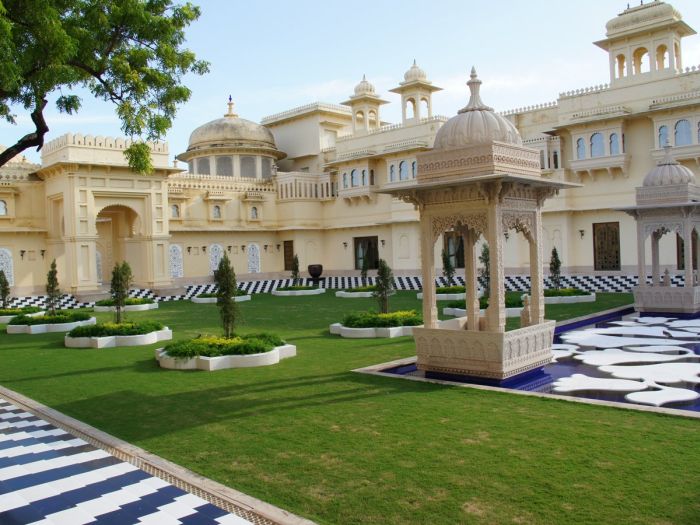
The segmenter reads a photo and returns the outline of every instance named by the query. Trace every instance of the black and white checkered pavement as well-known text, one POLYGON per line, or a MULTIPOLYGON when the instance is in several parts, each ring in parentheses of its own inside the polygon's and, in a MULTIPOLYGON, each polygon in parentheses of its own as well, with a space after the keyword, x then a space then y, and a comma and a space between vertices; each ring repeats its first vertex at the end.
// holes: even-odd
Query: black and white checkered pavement
POLYGON ((252 522, 221 509, 194 495, 184 491, 131 465, 0 398, 0 524, 71 525, 120 525, 137 524, 170 525, 246 525, 252 522))

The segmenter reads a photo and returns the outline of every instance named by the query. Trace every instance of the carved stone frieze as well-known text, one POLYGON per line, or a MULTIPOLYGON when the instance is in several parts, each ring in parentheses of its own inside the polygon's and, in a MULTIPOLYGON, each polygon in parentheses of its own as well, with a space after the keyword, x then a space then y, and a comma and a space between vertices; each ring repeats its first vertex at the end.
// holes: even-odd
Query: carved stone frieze
POLYGON ((487 219, 485 211, 480 213, 455 213, 433 216, 431 225, 434 242, 442 233, 455 227, 459 228, 459 226, 470 228, 479 234, 483 234, 486 230, 487 226, 487 219))
POLYGON ((530 240, 532 240, 533 236, 534 227, 536 219, 536 211, 522 212, 505 211, 502 216, 503 229, 504 233, 512 229, 517 232, 522 233, 530 240))

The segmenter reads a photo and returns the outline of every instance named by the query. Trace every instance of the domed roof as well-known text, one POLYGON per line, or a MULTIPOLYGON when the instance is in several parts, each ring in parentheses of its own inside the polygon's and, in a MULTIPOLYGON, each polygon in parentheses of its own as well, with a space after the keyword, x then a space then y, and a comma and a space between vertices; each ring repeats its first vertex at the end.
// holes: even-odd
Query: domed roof
POLYGON ((195 129, 190 135, 188 151, 205 147, 230 146, 262 147, 276 149, 274 137, 270 130, 264 126, 248 120, 240 118, 233 111, 233 104, 229 96, 229 111, 221 118, 209 122, 195 129))
POLYGON ((375 95, 375 87, 370 82, 366 80, 366 76, 363 74, 363 79, 355 86, 354 91, 355 96, 370 95, 375 95))
POLYGON ((434 149, 449 149, 484 144, 489 144, 493 141, 497 141, 517 145, 522 145, 522 138, 512 122, 494 112, 493 108, 487 106, 481 101, 479 92, 481 81, 477 77, 476 70, 472 68, 470 78, 468 83, 471 93, 470 99, 466 107, 460 110, 457 115, 451 118, 439 129, 434 142, 434 149))
POLYGON ((416 60, 414 58, 413 64, 410 68, 404 75, 405 82, 419 81, 423 81, 427 80, 427 75, 424 70, 417 66, 416 60))
POLYGON ((643 181, 643 186, 647 187, 671 185, 692 183, 695 184, 695 176, 691 170, 674 160, 671 154, 671 146, 667 144, 664 148, 665 152, 664 158, 645 177, 643 181))
POLYGON ((680 21, 683 17, 672 5, 656 0, 655 1, 626 9, 616 17, 607 22, 606 27, 606 31, 608 36, 623 32, 640 29, 647 26, 654 25, 661 22, 676 21, 680 21))

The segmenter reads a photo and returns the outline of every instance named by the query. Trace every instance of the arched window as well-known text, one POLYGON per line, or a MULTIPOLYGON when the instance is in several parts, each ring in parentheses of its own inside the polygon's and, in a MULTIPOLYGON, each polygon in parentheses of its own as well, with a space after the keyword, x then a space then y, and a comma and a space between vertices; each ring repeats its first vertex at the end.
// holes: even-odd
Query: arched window
POLYGON ((359 181, 357 171, 356 169, 352 169, 350 174, 351 184, 352 187, 356 187, 359 185, 359 181))
POLYGON ((633 56, 633 65, 635 74, 646 73, 650 71, 650 58, 647 48, 642 47, 635 49, 633 56))
POLYGON ((343 188, 348 188, 348 178, 347 173, 343 173, 343 188))
POLYGON ((422 118, 426 118, 430 116, 430 106, 429 102, 427 98, 421 98, 420 105, 420 113, 422 116, 422 118))
POLYGON ((232 157, 228 156, 216 156, 216 175, 221 176, 226 176, 230 177, 233 176, 233 168, 232 157))
POLYGON ((0 200, 0 216, 5 216, 8 214, 7 205, 6 201, 2 200, 0 200))
POLYGON ((375 183, 375 180, 374 171, 372 168, 370 171, 370 185, 372 185, 372 187, 375 183))
POLYGON ((664 125, 659 127, 658 136, 659 145, 658 143, 659 148, 663 148, 669 142, 668 135, 668 130, 667 126, 664 125))
POLYGON ((620 151, 618 135, 616 133, 612 133, 610 136, 609 143, 610 151, 610 155, 616 155, 620 154, 620 151))
POLYGON ((365 119, 365 117, 364 112, 360 111, 359 110, 356 114, 355 118, 356 124, 359 127, 364 127, 365 119))
POLYGON ((599 157, 605 155, 603 137, 602 133, 594 133, 590 139, 590 145, 591 157, 599 157))
POLYGON ((403 181, 404 180, 408 180, 409 177, 408 172, 408 166, 406 162, 407 161, 401 161, 399 164, 399 180, 403 181))
POLYGON ((626 58, 624 54, 621 54, 616 57, 616 66, 617 64, 616 73, 616 78, 621 78, 625 77, 626 73, 626 58))
POLYGON ((546 168, 545 161, 545 155, 543 150, 540 150, 540 167, 541 169, 545 169, 546 168))
POLYGON ((700 123, 698 123, 698 127, 697 136, 698 143, 700 143, 700 123))
POLYGON ((577 148, 577 160, 585 159, 585 143, 583 138, 579 138, 576 142, 577 148))
POLYGON ((219 205, 215 205, 212 209, 212 217, 215 219, 221 219, 221 209, 219 205))
POLYGON ((256 162, 254 157, 250 156, 242 156, 240 160, 241 170, 240 176, 244 178, 256 178, 256 162))
POLYGON ((669 58, 670 57, 668 49, 666 45, 662 44, 657 47, 656 54, 656 70, 662 70, 670 67, 670 63, 669 58))
POLYGON ((412 98, 410 98, 406 100, 406 110, 405 108, 406 115, 406 119, 411 119, 415 118, 416 112, 416 101, 412 98))
POLYGON ((362 186, 366 186, 367 184, 367 173, 365 169, 363 169, 362 172, 362 179, 361 177, 362 186))
POLYGON ((377 114, 374 110, 370 110, 368 113, 368 124, 371 129, 378 128, 379 126, 379 120, 377 116, 377 114))
POLYGON ((197 164, 196 168, 197 170, 197 174, 202 175, 210 175, 210 165, 209 158, 197 158, 197 164))
POLYGON ((173 204, 172 206, 171 204, 171 218, 179 218, 180 216, 180 209, 178 205, 177 204, 173 204))
POLYGON ((252 207, 251 210, 251 219, 258 219, 258 211, 257 207, 252 207))
POLYGON ((553 167, 554 169, 558 169, 559 167, 559 163, 558 152, 556 151, 554 151, 552 156, 553 162, 553 167))
POLYGON ((415 179, 417 174, 417 161, 412 161, 411 166, 411 175, 413 179, 415 179))
POLYGON ((691 144, 692 141, 691 136, 691 131, 690 122, 685 119, 677 121, 674 127, 674 138, 675 146, 682 146, 691 144))
POLYGON ((390 167, 390 182, 394 182, 395 180, 395 165, 392 164, 390 167))

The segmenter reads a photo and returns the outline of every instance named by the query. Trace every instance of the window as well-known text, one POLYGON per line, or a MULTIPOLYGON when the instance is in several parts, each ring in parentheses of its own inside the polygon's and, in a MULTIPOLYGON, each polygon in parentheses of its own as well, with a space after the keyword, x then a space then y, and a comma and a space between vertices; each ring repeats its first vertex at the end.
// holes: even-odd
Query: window
POLYGON ((232 158, 228 156, 216 156, 216 175, 221 176, 233 177, 233 167, 232 158))
POLYGON ((374 171, 372 168, 370 171, 370 185, 374 186, 375 182, 375 178, 374 171))
POLYGON ((366 186, 367 184, 367 174, 366 170, 363 169, 362 172, 362 179, 361 177, 362 186, 366 186))
MULTIPOLYGON (((684 239, 680 235, 676 234, 676 245, 677 267, 678 270, 685 270, 685 262, 684 239)), ((698 270, 697 251, 698 235, 696 230, 693 230, 692 235, 692 257, 693 269, 698 270)))
POLYGON ((212 218, 215 219, 221 219, 221 208, 219 205, 215 205, 212 209, 212 218))
POLYGON ((196 160, 197 164, 197 174, 204 175, 209 175, 210 173, 210 165, 209 158, 200 158, 196 160))
POLYGON ((358 237, 354 238, 355 269, 359 270, 362 269, 365 258, 367 258, 367 264, 369 269, 377 269, 379 257, 378 254, 378 236, 372 236, 370 237, 358 237))
MULTIPOLYGON (((272 177, 272 160, 268 157, 262 157, 261 159, 262 179, 268 179, 272 177)), ((305 169, 308 171, 308 168, 305 169)))
POLYGON ((540 150, 539 155, 540 153, 540 169, 546 169, 545 160, 545 155, 543 150, 540 150))
POLYGON ((553 168, 558 170, 559 166, 558 152, 554 151, 552 156, 553 160, 553 168))
POLYGON ((650 71, 650 56, 647 49, 642 46, 634 51, 633 56, 633 64, 634 74, 646 73, 650 71))
POLYGON ((399 180, 404 181, 404 180, 408 180, 409 176, 408 175, 408 165, 406 161, 401 161, 399 164, 399 180))
POLYGON ((258 219, 258 211, 257 207, 252 207, 251 210, 251 219, 256 220, 258 219))
POLYGON ((585 159, 585 143, 583 138, 579 138, 576 142, 577 148, 577 158, 578 160, 585 159))
POLYGON ((619 155, 620 153, 619 142, 618 136, 615 132, 610 135, 610 155, 619 155))
POLYGON ((350 174, 351 184, 352 187, 357 187, 359 184, 359 180, 358 176, 357 171, 356 169, 352 169, 350 174))
POLYGON ((590 139, 591 157, 600 157, 605 155, 603 136, 601 133, 594 133, 590 139))
POLYGON ((417 174, 417 163, 416 161, 412 161, 411 166, 411 174, 413 179, 415 179, 417 174))
POLYGON ((395 166, 392 164, 390 167, 390 182, 394 182, 395 180, 395 166))
POLYGON ((177 204, 173 204, 172 206, 171 204, 171 218, 180 218, 180 209, 178 205, 177 204))
POLYGON ((662 70, 670 67, 669 54, 667 46, 663 44, 657 47, 656 56, 656 70, 662 70))
POLYGON ((607 223, 593 223, 594 264, 595 271, 620 271, 620 247, 619 222, 611 222, 607 223))
POLYGON ((0 216, 4 216, 8 215, 8 210, 6 201, 2 200, 0 200, 0 216))
POLYGON ((451 261, 454 268, 464 268, 464 251, 463 238, 460 233, 451 231, 452 232, 445 232, 443 236, 443 248, 450 258, 451 261))
POLYGON ((626 74, 626 59, 625 55, 621 54, 616 57, 617 66, 616 77, 617 78, 623 78, 626 74))
POLYGON ((669 143, 668 134, 668 130, 667 126, 664 125, 659 127, 658 137, 659 141, 659 148, 663 148, 664 147, 669 143))
POLYGON ((677 121, 674 127, 674 140, 675 146, 683 146, 691 144, 691 129, 689 120, 682 119, 682 120, 677 121))
POLYGON ((246 178, 256 178, 255 158, 251 156, 242 156, 241 159, 241 177, 246 178))
POLYGON ((343 173, 343 188, 348 188, 348 178, 347 173, 343 173))
POLYGON ((192 161, 187 163, 188 165, 188 172, 189 174, 193 174, 195 173, 195 169, 194 162, 192 161))

